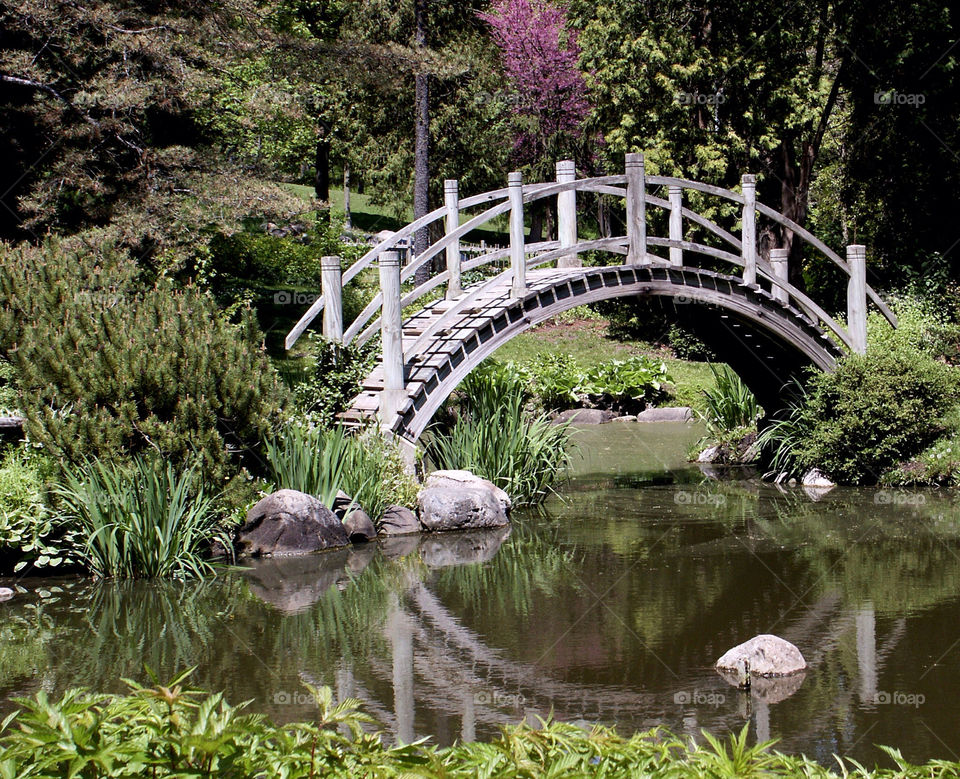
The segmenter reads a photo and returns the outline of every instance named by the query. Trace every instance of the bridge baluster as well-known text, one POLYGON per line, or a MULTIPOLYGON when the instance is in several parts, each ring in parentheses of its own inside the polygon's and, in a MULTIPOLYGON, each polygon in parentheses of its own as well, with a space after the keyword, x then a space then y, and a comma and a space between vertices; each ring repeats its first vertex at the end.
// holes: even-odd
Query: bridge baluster
MULTIPOLYGON (((570 190, 557 194, 558 237, 561 248, 574 246, 577 242, 576 190, 570 190)), ((556 162, 556 179, 559 184, 576 181, 576 172, 574 160, 564 160, 556 162)), ((558 258, 557 267, 581 267, 582 263, 577 253, 573 253, 558 258)))
POLYGON ((867 339, 866 326, 867 314, 866 255, 866 247, 862 245, 849 245, 846 249, 846 257, 849 268, 849 278, 847 294, 847 326, 854 350, 858 353, 863 354, 867 352, 867 339))
POLYGON ((514 298, 522 297, 526 291, 526 264, 524 236, 524 219, 522 181, 522 174, 518 172, 511 172, 508 178, 509 200, 511 209, 510 214, 510 247, 511 267, 513 275, 511 293, 514 298))
MULTIPOLYGON (((682 187, 671 184, 668 188, 668 194, 670 206, 669 227, 669 237, 671 241, 682 241, 683 237, 682 216, 682 187)), ((683 250, 678 247, 670 247, 669 254, 671 266, 683 266, 683 250)))
POLYGON ((378 263, 382 300, 381 323, 382 356, 384 379, 384 389, 380 395, 379 411, 381 424, 389 424, 395 416, 405 398, 402 334, 401 286, 400 275, 400 256, 398 251, 385 251, 380 255, 378 263))
MULTIPOLYGON (((446 246, 446 258, 447 268, 450 274, 446 294, 447 299, 457 298, 461 293, 461 260, 459 239, 446 246)), ((444 185, 445 206, 446 206, 445 229, 447 236, 459 228, 459 207, 458 180, 445 180, 444 185)))
POLYGON ((627 153, 625 157, 625 169, 627 184, 627 214, 628 264, 642 264, 648 262, 647 251, 645 213, 645 166, 643 154, 637 153, 627 153))
MULTIPOLYGON (((788 265, 789 249, 783 248, 775 248, 770 250, 770 261, 774 275, 778 279, 785 283, 788 282, 789 272, 788 265)), ((774 299, 787 304, 789 298, 789 293, 784 289, 774 284, 772 287, 772 295, 774 299)))
POLYGON ((741 254, 744 263, 743 280, 746 285, 756 285, 757 267, 756 236, 756 177, 752 174, 743 174, 742 179, 742 192, 744 199, 744 203, 742 215, 741 254))
POLYGON ((343 339, 341 258, 337 256, 322 256, 321 261, 321 288, 324 299, 323 326, 323 335, 328 339, 336 343, 341 343, 343 339))

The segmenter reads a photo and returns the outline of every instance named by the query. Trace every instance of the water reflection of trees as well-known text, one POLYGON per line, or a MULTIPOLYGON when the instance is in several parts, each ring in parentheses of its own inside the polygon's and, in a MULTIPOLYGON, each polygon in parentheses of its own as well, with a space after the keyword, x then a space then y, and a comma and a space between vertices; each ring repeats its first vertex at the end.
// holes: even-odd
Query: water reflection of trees
POLYGON ((907 616, 950 606, 960 590, 960 517, 950 501, 931 496, 923 507, 873 503, 873 493, 839 490, 815 504, 798 490, 782 493, 766 485, 709 483, 684 486, 724 500, 674 499, 673 488, 579 491, 541 517, 518 516, 511 530, 405 539, 298 560, 264 561, 244 573, 202 583, 75 584, 44 599, 23 597, 6 604, 8 619, 0 628, 0 664, 7 694, 84 684, 96 689, 117 689, 120 675, 142 678, 144 662, 164 674, 196 664, 198 685, 227 690, 233 700, 253 698, 255 708, 279 720, 311 717, 311 705, 284 705, 277 693, 296 693, 302 680, 334 685, 341 695, 356 695, 393 733, 419 736, 438 731, 446 719, 458 723, 447 737, 480 735, 528 713, 635 723, 657 721, 688 729, 733 727, 750 715, 758 735, 786 735, 785 747, 818 733, 838 731, 837 744, 851 744, 888 669, 902 663, 912 638, 907 616), (724 649, 770 628, 803 647, 814 670, 786 705, 729 690, 729 707, 697 712, 677 723, 674 690, 726 688, 708 666, 724 649), (575 631, 575 651, 550 647, 567 630, 575 631))

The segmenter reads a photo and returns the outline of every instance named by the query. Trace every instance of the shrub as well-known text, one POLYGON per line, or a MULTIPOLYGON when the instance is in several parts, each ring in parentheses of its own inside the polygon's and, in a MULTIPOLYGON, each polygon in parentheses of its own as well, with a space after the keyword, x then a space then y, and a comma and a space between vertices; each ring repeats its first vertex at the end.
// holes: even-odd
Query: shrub
POLYGON ((373 368, 378 356, 378 346, 375 338, 363 346, 349 345, 338 345, 312 333, 309 335, 313 362, 307 377, 295 386, 294 391, 298 407, 305 414, 323 426, 332 424, 337 414, 345 410, 354 397, 360 392, 362 382, 373 368))
POLYGON ((277 420, 284 399, 283 388, 261 347, 253 315, 245 311, 239 326, 227 322, 209 296, 194 288, 177 289, 163 280, 148 285, 129 257, 106 246, 68 252, 50 240, 39 248, 4 249, 0 270, 0 352, 15 363, 19 379, 19 398, 29 439, 44 446, 56 458, 78 465, 90 458, 117 460, 149 450, 178 465, 199 455, 204 476, 222 480, 232 468, 227 452, 255 449, 277 420))
POLYGON ((701 415, 711 436, 721 437, 735 430, 753 428, 761 414, 761 410, 753 394, 734 371, 728 365, 716 366, 711 363, 710 368, 716 387, 702 391, 706 402, 706 412, 701 415))
POLYGON ((886 469, 920 454, 943 430, 942 419, 957 397, 957 381, 952 370, 926 355, 900 350, 871 349, 866 356, 852 355, 841 360, 835 372, 814 375, 810 381, 808 395, 802 414, 808 432, 796 454, 803 466, 819 466, 838 481, 848 483, 874 483, 886 469))
POLYGON ((38 568, 55 567, 75 562, 70 555, 75 533, 64 534, 57 526, 46 500, 47 482, 55 468, 54 464, 25 446, 8 449, 0 462, 0 557, 4 562, 18 560, 13 567, 14 573, 31 564, 38 568))
POLYGON ((205 493, 196 468, 176 469, 170 462, 162 463, 155 458, 136 457, 129 468, 108 462, 92 461, 80 470, 66 470, 64 483, 53 488, 63 504, 60 513, 61 522, 79 528, 83 540, 77 556, 98 577, 136 578, 202 576, 215 572, 212 565, 202 557, 203 547, 215 538, 229 550, 231 541, 218 528, 212 498, 205 493))
POLYGON ((375 425, 349 438, 348 460, 344 473, 343 488, 376 522, 383 514, 389 505, 402 505, 411 508, 416 506, 419 486, 413 474, 409 472, 398 442, 387 438, 375 425))
POLYGON ((527 397, 527 385, 521 375, 500 365, 473 371, 461 385, 462 397, 457 418, 451 423, 439 422, 429 428, 424 438, 425 455, 437 467, 443 469, 466 469, 491 481, 503 489, 518 503, 535 503, 543 500, 565 475, 570 459, 570 433, 567 425, 553 425, 546 415, 529 417, 524 408, 527 397))
POLYGON ((901 295, 889 302, 898 319, 898 326, 894 329, 878 312, 871 312, 868 318, 868 341, 871 351, 897 351, 927 355, 934 358, 945 358, 956 362, 960 340, 960 325, 951 320, 943 301, 901 295))
POLYGON ((623 410, 641 409, 645 406, 658 401, 665 396, 664 384, 671 380, 664 362, 642 355, 595 365, 587 371, 580 391, 606 406, 619 408, 623 410))
POLYGON ((0 751, 0 765, 8 776, 283 776, 298 777, 413 776, 434 778, 561 776, 648 777, 744 777, 800 776, 826 779, 886 777, 915 778, 956 776, 960 763, 937 759, 921 766, 909 764, 896 749, 881 747, 895 767, 870 769, 838 757, 840 774, 803 756, 790 756, 772 750, 772 742, 750 744, 747 726, 723 739, 703 731, 705 744, 658 728, 625 736, 599 724, 587 727, 550 720, 506 726, 490 743, 466 742, 439 748, 420 741, 398 746, 381 731, 371 732, 374 720, 360 710, 361 702, 350 697, 335 704, 332 689, 304 684, 317 709, 309 721, 278 725, 227 702, 222 693, 210 694, 188 687, 185 671, 162 685, 154 676, 151 688, 129 681, 126 695, 93 694, 76 688, 65 691, 58 700, 41 691, 32 698, 14 698, 18 710, 6 720, 0 751))

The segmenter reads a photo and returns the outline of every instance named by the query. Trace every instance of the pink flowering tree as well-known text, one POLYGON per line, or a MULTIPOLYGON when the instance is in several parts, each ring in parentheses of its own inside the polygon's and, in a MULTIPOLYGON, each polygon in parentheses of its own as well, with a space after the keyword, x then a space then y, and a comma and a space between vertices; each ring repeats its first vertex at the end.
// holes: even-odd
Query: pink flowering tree
POLYGON ((584 138, 583 125, 590 109, 585 81, 578 65, 580 50, 577 44, 577 31, 568 27, 566 5, 546 0, 494 0, 488 13, 479 14, 481 18, 490 24, 494 41, 500 49, 505 73, 512 91, 512 107, 515 123, 514 151, 516 162, 527 169, 531 176, 540 179, 552 177, 554 160, 580 157, 584 138))

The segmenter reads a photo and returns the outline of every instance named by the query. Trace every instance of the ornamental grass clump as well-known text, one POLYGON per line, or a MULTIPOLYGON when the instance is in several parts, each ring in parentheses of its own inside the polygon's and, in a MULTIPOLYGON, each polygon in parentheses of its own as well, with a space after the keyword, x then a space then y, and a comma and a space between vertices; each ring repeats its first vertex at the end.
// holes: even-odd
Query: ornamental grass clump
POLYGON ((461 385, 462 399, 454 422, 439 422, 430 428, 424 438, 426 458, 436 467, 442 469, 464 469, 489 480, 503 489, 518 503, 536 503, 542 501, 565 476, 570 462, 570 433, 568 425, 554 425, 546 414, 530 415, 525 407, 529 398, 523 375, 511 371, 508 366, 496 365, 471 373, 461 385))
POLYGON ((265 446, 270 476, 277 488, 297 490, 311 495, 331 509, 338 492, 344 491, 376 521, 389 505, 415 506, 417 487, 412 475, 407 473, 402 455, 397 444, 388 440, 374 426, 353 434, 341 427, 321 428, 295 422, 287 425, 277 437, 268 440, 265 446))
POLYGON ((196 466, 181 470, 156 458, 136 457, 129 466, 103 461, 92 461, 79 469, 68 469, 54 491, 60 501, 59 515, 62 526, 80 531, 76 558, 98 578, 171 578, 202 577, 216 573, 214 567, 203 555, 211 540, 217 540, 228 550, 231 544, 226 532, 219 526, 213 498, 205 491, 196 466))

